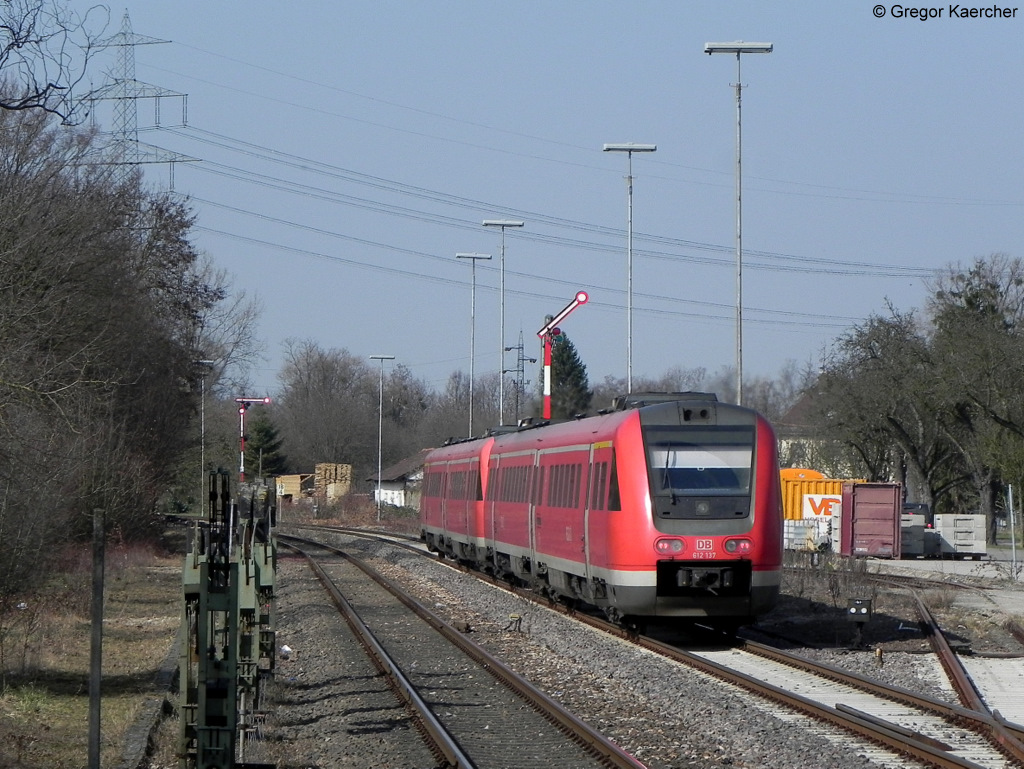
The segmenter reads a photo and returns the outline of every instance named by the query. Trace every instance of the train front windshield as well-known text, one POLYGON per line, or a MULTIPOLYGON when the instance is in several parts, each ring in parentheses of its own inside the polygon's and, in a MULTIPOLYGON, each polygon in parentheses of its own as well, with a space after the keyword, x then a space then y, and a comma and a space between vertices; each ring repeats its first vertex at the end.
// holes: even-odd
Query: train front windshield
POLYGON ((672 517, 730 517, 745 513, 751 492, 754 434, 753 426, 731 425, 709 427, 647 426, 645 433, 651 491, 660 514, 672 517), (724 504, 695 504, 700 497, 711 502, 716 497, 724 504))

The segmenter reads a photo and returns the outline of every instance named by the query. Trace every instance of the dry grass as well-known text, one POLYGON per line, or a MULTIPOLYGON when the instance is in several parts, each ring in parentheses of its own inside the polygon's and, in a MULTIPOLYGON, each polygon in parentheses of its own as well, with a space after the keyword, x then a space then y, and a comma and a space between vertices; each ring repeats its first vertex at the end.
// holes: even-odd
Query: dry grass
MULTIPOLYGON (((70 553, 61 560, 67 570, 53 576, 38 593, 23 597, 22 605, 0 619, 0 643, 4 663, 0 682, 0 767, 81 769, 88 761, 88 689, 91 629, 90 624, 91 561, 87 551, 70 553)), ((178 629, 181 595, 181 558, 132 549, 108 549, 106 558, 101 721, 101 766, 114 767, 120 763, 125 733, 134 721, 146 697, 154 692, 154 679, 173 642, 178 629)))

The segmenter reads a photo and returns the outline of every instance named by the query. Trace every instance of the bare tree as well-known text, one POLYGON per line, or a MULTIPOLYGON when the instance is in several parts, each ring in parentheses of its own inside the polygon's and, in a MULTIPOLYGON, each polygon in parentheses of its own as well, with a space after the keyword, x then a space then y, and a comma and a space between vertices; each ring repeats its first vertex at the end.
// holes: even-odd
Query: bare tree
POLYGON ((364 360, 343 349, 323 349, 311 340, 286 342, 285 363, 280 375, 281 385, 273 415, 284 442, 285 450, 295 467, 310 470, 318 462, 353 464, 355 471, 364 477, 370 467, 375 466, 377 432, 378 376, 364 360))
POLYGON ((256 323, 262 311, 262 305, 257 299, 248 297, 244 291, 233 291, 227 273, 214 267, 210 257, 204 257, 199 261, 194 278, 201 284, 208 287, 219 300, 211 303, 195 316, 192 345, 199 355, 198 360, 211 361, 199 372, 206 376, 205 386, 209 392, 241 392, 248 387, 252 367, 260 360, 259 343, 255 335, 256 323))
POLYGON ((104 507, 109 524, 131 538, 151 531, 158 502, 172 488, 181 457, 196 443, 197 392, 188 386, 195 376, 195 329, 201 319, 215 316, 228 290, 211 282, 188 238, 193 216, 183 201, 146 191, 136 178, 117 183, 110 167, 92 162, 92 134, 58 124, 45 110, 0 110, 0 345, 0 533, 11 552, 25 557, 0 569, 0 593, 47 564, 47 558, 65 538, 87 533, 93 508, 104 507), (23 517, 35 518, 32 526, 22 525, 23 517))
POLYGON ((0 5, 0 76, 6 84, 5 95, 0 101, 0 110, 41 110, 59 117, 66 124, 78 123, 82 112, 77 90, 84 80, 87 67, 97 47, 98 38, 109 22, 108 10, 102 5, 91 6, 84 14, 75 13, 62 0, 8 0, 0 5))

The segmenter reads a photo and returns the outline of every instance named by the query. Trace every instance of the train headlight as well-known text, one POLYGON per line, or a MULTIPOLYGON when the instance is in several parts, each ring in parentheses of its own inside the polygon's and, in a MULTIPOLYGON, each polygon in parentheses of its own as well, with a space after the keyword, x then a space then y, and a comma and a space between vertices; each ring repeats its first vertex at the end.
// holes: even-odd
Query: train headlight
POLYGON ((733 554, 750 554, 753 549, 753 544, 751 540, 746 538, 730 538, 725 541, 724 545, 726 552, 733 554))
POLYGON ((676 555, 682 553, 685 548, 684 540, 672 538, 661 538, 655 541, 655 550, 660 555, 676 555))

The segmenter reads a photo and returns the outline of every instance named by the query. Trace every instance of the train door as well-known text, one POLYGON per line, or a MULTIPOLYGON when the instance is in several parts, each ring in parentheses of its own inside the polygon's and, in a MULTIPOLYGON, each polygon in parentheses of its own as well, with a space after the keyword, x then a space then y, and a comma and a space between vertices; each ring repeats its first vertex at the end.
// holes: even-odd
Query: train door
POLYGON ((544 498, 535 519, 536 550, 542 558, 554 562, 563 562, 564 571, 579 575, 583 571, 584 551, 584 503, 588 478, 589 446, 575 446, 561 447, 545 452, 542 466, 545 471, 544 498))
POLYGON ((595 448, 593 443, 590 447, 587 465, 589 472, 585 473, 582 492, 584 508, 583 519, 583 548, 584 576, 588 583, 591 578, 590 516, 593 502, 592 497, 594 470, 594 458, 595 448))
POLYGON ((483 533, 488 550, 494 558, 499 549, 498 515, 495 508, 495 499, 497 495, 497 488, 500 482, 499 466, 500 456, 492 455, 488 460, 488 480, 487 489, 483 501, 483 533))
POLYGON ((590 474, 588 496, 587 540, 588 574, 595 568, 607 568, 609 564, 610 552, 609 536, 614 526, 614 514, 610 511, 619 506, 611 504, 612 490, 615 485, 612 476, 615 471, 613 450, 611 441, 602 441, 591 445, 590 474))
POLYGON ((541 465, 541 452, 535 451, 532 458, 531 491, 529 495, 529 508, 528 513, 529 527, 529 557, 532 563, 536 564, 537 558, 536 525, 537 509, 543 499, 544 475, 544 469, 541 465))
POLYGON ((440 480, 437 484, 438 507, 437 516, 440 521, 441 528, 445 531, 449 530, 450 504, 447 498, 447 474, 449 474, 449 463, 445 462, 441 464, 439 471, 440 475, 440 480))

